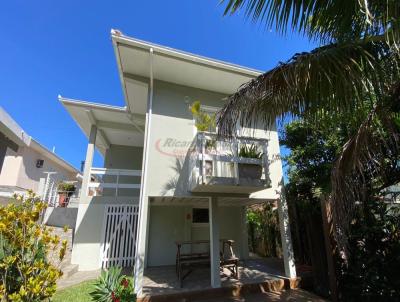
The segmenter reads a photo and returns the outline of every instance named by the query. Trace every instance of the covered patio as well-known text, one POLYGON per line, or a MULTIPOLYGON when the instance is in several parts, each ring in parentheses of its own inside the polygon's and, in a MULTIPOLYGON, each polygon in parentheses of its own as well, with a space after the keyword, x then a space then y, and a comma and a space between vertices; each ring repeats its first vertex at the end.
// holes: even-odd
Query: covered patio
MULTIPOLYGON (((233 296, 239 295, 245 292, 252 292, 259 291, 263 292, 272 291, 280 291, 284 289, 297 287, 299 280, 292 281, 285 277, 283 259, 254 257, 248 260, 239 262, 238 279, 231 277, 230 271, 225 269, 223 273, 221 271, 221 287, 219 291, 224 294, 229 294, 233 296)), ((160 266, 147 268, 144 273, 143 284, 143 298, 150 297, 153 299, 159 297, 175 297, 188 295, 196 297, 198 292, 201 292, 201 296, 205 295, 209 289, 211 295, 216 295, 215 288, 211 287, 210 272, 210 268, 199 268, 192 272, 185 280, 181 289, 176 273, 175 266, 160 266)), ((298 272, 302 279, 305 279, 311 272, 303 269, 303 272, 298 272)))
MULTIPOLYGON (((241 290, 260 285, 266 290, 288 288, 297 282, 296 273, 287 230, 286 215, 281 215, 281 226, 283 254, 283 259, 249 257, 246 221, 246 207, 250 204, 259 203, 260 199, 244 197, 221 196, 217 197, 150 197, 150 222, 148 240, 148 253, 142 276, 140 297, 174 295, 180 295, 208 289, 212 291, 241 290), (195 210, 207 209, 207 215, 205 223, 196 223, 195 210), (225 259, 224 244, 229 241, 233 243, 233 252, 225 259), (237 269, 230 270, 224 265, 226 260, 236 259, 237 269), (188 244, 182 248, 184 258, 180 258, 180 244, 188 244), (239 277, 234 276, 237 270, 239 277), (178 264, 187 264, 182 266, 178 264)), ((280 215, 286 211, 281 208, 284 203, 280 203, 279 209, 280 215)), ((274 201, 265 199, 261 202, 272 202, 274 201)))

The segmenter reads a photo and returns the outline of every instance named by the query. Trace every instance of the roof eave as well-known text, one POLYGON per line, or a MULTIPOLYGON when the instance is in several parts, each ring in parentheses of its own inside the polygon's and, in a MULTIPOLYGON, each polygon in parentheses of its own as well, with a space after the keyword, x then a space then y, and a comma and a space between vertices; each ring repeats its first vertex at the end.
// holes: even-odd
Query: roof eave
MULTIPOLYGON (((180 59, 196 63, 200 63, 206 65, 210 67, 221 69, 231 72, 240 74, 252 77, 256 77, 264 73, 261 71, 230 63, 190 53, 148 42, 130 37, 123 34, 120 31, 112 29, 111 34, 112 40, 115 48, 117 48, 119 43, 131 46, 136 48, 148 50, 152 48, 154 53, 157 53, 166 55, 180 59)), ((120 72, 120 76, 123 80, 123 75, 121 71, 121 61, 117 58, 118 67, 120 72)), ((116 49, 116 54, 118 55, 118 49, 116 49)))

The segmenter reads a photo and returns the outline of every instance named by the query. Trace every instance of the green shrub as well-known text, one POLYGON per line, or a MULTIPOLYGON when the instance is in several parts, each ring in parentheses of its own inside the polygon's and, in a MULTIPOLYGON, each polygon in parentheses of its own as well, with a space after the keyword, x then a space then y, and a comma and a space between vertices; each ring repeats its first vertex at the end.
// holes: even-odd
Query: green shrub
POLYGON ((62 183, 59 183, 57 188, 59 192, 71 192, 71 193, 75 191, 76 189, 75 185, 72 183, 64 182, 60 182, 62 183))
POLYGON ((60 238, 52 234, 51 230, 40 223, 40 217, 47 205, 42 202, 30 191, 26 197, 16 195, 16 199, 22 202, 17 204, 10 204, 0 207, 0 301, 33 302, 47 300, 55 293, 56 287, 56 281, 61 277, 62 273, 57 266, 53 265, 57 262, 60 263, 64 257, 67 245, 67 241, 60 242, 60 238), (57 259, 50 259, 50 253, 54 254, 59 249, 57 259))
POLYGON ((382 202, 373 200, 363 205, 359 205, 357 213, 351 226, 349 242, 349 252, 351 256, 347 264, 342 263, 339 274, 339 283, 343 301, 399 301, 400 293, 400 278, 397 276, 400 270, 400 209, 398 205, 390 206, 382 202))
POLYGON ((133 283, 133 278, 125 275, 121 275, 121 268, 117 267, 112 267, 108 270, 102 272, 100 277, 96 281, 94 286, 94 290, 90 294, 93 301, 102 302, 132 302, 136 301, 136 296, 134 292, 133 283))

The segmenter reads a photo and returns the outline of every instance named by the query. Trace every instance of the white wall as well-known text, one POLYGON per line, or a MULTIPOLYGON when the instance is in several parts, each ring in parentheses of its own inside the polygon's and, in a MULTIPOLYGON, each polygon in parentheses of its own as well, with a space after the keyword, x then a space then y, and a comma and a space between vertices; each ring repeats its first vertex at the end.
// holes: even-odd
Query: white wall
POLYGON ((68 171, 31 148, 27 147, 20 147, 17 153, 8 148, 0 175, 0 185, 18 186, 24 189, 32 189, 33 191, 38 193, 40 179, 46 177, 45 172, 58 172, 57 179, 75 180, 76 173, 68 171), (44 164, 42 168, 37 168, 36 163, 38 159, 44 159, 44 164))
MULTIPOLYGON (((186 214, 191 213, 191 208, 197 206, 175 206, 171 205, 165 206, 157 206, 150 206, 149 244, 148 247, 148 266, 152 266, 175 265, 176 253, 177 249, 174 241, 193 240, 209 240, 209 226, 193 226, 190 220, 186 214)), ((219 217, 220 235, 220 239, 231 239, 235 241, 234 248, 235 254, 241 258, 246 257, 246 255, 242 255, 242 250, 241 221, 242 207, 220 207, 218 213, 219 217)), ((208 246, 203 245, 200 247, 193 247, 194 250, 203 249, 208 249, 208 246)))
MULTIPOLYGON (((149 158, 146 196, 187 196, 192 194, 189 191, 189 157, 188 150, 190 145, 194 140, 196 130, 194 124, 192 115, 189 106, 195 101, 200 101, 202 105, 221 108, 223 104, 224 95, 218 93, 156 81, 154 87, 155 91, 154 95, 150 142, 148 154, 149 158)), ((251 197, 262 198, 277 198, 276 191, 277 187, 282 178, 282 168, 279 156, 280 152, 279 147, 278 134, 274 125, 268 132, 260 129, 252 133, 248 131, 243 131, 243 135, 255 134, 256 137, 267 138, 270 140, 268 148, 269 158, 271 162, 270 169, 270 175, 272 183, 272 188, 259 192, 251 197)))
POLYGON ((9 148, 7 148, 6 154, 4 160, 2 168, 0 172, 0 185, 15 186, 17 186, 19 171, 22 164, 21 147, 17 153, 9 148))
POLYGON ((95 197, 81 196, 76 221, 74 243, 71 262, 74 264, 79 264, 79 271, 98 270, 101 266, 101 255, 100 251, 103 233, 103 228, 105 213, 105 206, 111 204, 113 205, 122 204, 138 205, 138 198, 126 197, 95 197))

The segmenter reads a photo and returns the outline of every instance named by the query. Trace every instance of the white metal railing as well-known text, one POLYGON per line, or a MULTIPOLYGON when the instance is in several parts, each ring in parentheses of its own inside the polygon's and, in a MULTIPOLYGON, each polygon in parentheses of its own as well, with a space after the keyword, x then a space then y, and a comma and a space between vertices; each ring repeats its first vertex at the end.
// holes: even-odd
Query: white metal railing
POLYGON ((90 180, 88 184, 88 189, 87 194, 90 196, 128 196, 134 194, 130 191, 140 189, 140 183, 141 171, 139 170, 115 169, 99 168, 92 167, 90 170, 90 180))
MULTIPOLYGON (((39 194, 41 199, 48 204, 49 207, 69 206, 78 202, 79 198, 79 193, 80 191, 78 186, 74 192, 60 191, 58 189, 58 183, 65 181, 63 176, 56 172, 43 172, 46 174, 46 178, 44 181, 43 186, 39 194), (60 197, 65 195, 67 198, 60 197)), ((72 183, 76 183, 76 181, 67 181, 72 183)))
POLYGON ((269 185, 269 164, 267 148, 268 148, 268 140, 259 138, 247 137, 238 137, 230 139, 218 136, 214 133, 202 132, 198 132, 195 141, 193 148, 194 157, 192 156, 192 170, 197 181, 195 182, 205 184, 207 177, 220 177, 233 179, 237 186, 240 182, 239 164, 245 164, 258 165, 262 167, 262 175, 260 180, 269 185), (247 158, 239 156, 241 146, 252 146, 253 144, 262 155, 261 158, 247 158))

